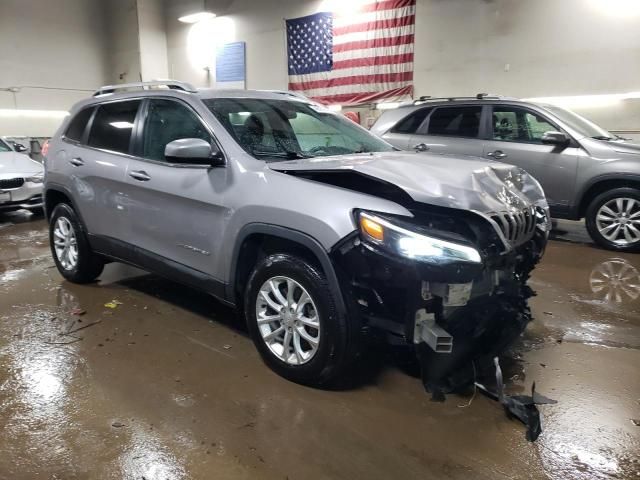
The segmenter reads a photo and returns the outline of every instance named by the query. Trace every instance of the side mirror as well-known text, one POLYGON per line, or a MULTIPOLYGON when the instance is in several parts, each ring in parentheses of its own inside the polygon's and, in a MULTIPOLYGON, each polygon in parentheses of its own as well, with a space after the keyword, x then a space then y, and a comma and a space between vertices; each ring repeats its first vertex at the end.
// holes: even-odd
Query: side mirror
POLYGON ((565 134, 561 132, 555 131, 546 131, 542 136, 540 141, 544 144, 551 145, 564 146, 570 144, 570 138, 565 134))
POLYGON ((221 152, 216 145, 212 145, 203 139, 193 138, 185 138, 172 141, 165 146, 165 157, 167 161, 174 163, 178 163, 199 165, 220 166, 224 165, 224 158, 221 152))
POLYGON ((22 153, 27 151, 27 148, 23 145, 19 143, 15 143, 14 146, 15 151, 19 153, 22 153))

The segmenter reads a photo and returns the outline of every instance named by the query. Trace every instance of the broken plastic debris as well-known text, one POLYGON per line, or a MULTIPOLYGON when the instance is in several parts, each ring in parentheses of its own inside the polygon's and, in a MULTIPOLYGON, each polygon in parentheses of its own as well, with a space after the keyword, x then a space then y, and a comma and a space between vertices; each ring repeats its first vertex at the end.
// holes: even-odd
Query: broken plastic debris
POLYGON ((228 345, 224 345, 223 348, 227 350, 232 348, 232 346, 227 344, 228 345))
POLYGON ((120 428, 125 426, 126 425, 120 422, 114 422, 113 424, 112 422, 112 427, 116 428, 120 428))
POLYGON ((491 398, 500 402, 503 406, 508 417, 510 418, 514 417, 521 421, 527 427, 526 438, 532 442, 538 438, 542 431, 541 427, 540 414, 536 405, 549 404, 556 404, 557 401, 546 397, 535 392, 535 381, 532 385, 531 396, 525 395, 515 395, 511 396, 504 393, 504 387, 502 373, 498 357, 494 357, 494 362, 496 373, 496 384, 497 392, 493 392, 483 385, 476 382, 477 387, 491 398))
POLYGON ((80 316, 81 316, 85 314, 87 312, 83 309, 78 307, 74 308, 69 312, 73 315, 80 316))
POLYGON ((122 305, 123 303, 115 299, 110 302, 105 303, 104 306, 108 308, 114 309, 117 308, 118 305, 122 305))

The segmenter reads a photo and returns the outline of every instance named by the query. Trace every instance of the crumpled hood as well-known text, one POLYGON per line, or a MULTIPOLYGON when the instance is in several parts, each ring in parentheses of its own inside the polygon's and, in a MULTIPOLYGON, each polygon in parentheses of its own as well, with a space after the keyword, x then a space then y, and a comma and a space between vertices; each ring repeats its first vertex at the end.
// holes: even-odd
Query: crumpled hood
POLYGON ((43 166, 26 155, 15 152, 0 152, 0 179, 31 176, 40 173, 44 172, 43 166))
POLYGON ((377 153, 314 158, 270 163, 269 168, 278 171, 317 171, 328 172, 353 171, 391 183, 402 189, 417 202, 452 208, 477 211, 483 213, 501 212, 524 208, 532 203, 546 206, 544 193, 538 182, 523 170, 518 167, 498 162, 488 161, 475 157, 433 154, 420 154, 409 152, 383 152, 377 153))

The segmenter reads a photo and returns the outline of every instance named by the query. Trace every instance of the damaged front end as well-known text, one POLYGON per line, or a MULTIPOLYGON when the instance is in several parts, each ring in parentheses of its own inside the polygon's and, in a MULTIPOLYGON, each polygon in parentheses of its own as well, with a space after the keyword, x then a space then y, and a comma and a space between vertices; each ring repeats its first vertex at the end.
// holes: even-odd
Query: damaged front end
POLYGON ((352 308, 366 331, 382 333, 393 343, 414 345, 421 365, 423 380, 426 389, 437 396, 473 384, 473 362, 482 357, 491 358, 501 352, 521 334, 530 319, 527 301, 532 292, 526 284, 529 274, 543 254, 550 224, 546 202, 541 204, 489 215, 475 212, 415 203, 411 208, 412 217, 398 217, 366 211, 354 211, 358 231, 335 247, 332 256, 343 287, 353 301, 352 308))

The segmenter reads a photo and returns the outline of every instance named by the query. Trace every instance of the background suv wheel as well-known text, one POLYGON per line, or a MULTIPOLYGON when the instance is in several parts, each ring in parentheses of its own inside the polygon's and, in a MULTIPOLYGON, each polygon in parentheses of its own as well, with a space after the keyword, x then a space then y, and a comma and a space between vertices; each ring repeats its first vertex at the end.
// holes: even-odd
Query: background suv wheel
POLYGON ((76 214, 72 207, 64 203, 60 203, 53 210, 50 221, 49 234, 50 244, 53 257, 58 270, 65 279, 75 283, 88 283, 94 281, 103 271, 104 263, 100 257, 93 253, 81 227, 76 214))
POLYGON ((640 190, 633 188, 618 188, 603 193, 594 198, 586 211, 586 226, 593 240, 605 248, 620 251, 640 251, 640 190))
POLYGON ((325 276, 321 270, 302 258, 287 254, 273 254, 258 262, 249 279, 245 297, 245 312, 248 328, 253 340, 265 363, 278 374, 297 383, 316 385, 326 384, 335 380, 342 374, 354 355, 354 348, 346 319, 336 311, 335 302, 325 276))

